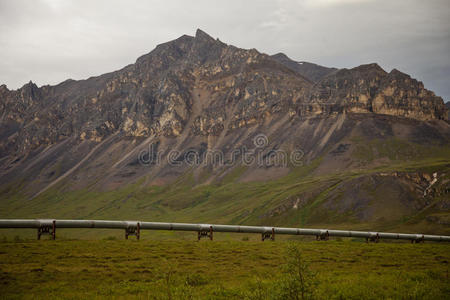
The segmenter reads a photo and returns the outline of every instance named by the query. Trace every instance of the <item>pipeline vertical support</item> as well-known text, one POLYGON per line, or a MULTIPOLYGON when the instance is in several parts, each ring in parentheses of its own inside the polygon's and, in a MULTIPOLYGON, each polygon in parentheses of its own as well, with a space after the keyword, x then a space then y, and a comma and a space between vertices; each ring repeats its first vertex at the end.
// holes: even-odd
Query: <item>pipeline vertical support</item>
POLYGON ((136 236, 137 240, 140 240, 140 222, 137 222, 137 229, 136 236))
POLYGON ((412 245, 413 244, 416 243, 416 244, 420 243, 424 243, 425 239, 424 240, 424 235, 420 235, 422 236, 417 236, 416 238, 411 240, 412 245))
POLYGON ((371 236, 366 238, 366 243, 372 242, 377 243, 378 243, 380 238, 378 233, 375 234, 377 235, 373 235, 371 236))
POLYGON ((205 230, 203 229, 198 231, 198 240, 199 242, 201 238, 206 237, 210 239, 212 242, 213 238, 213 227, 211 226, 210 225, 209 230, 205 230))
POLYGON ((53 220, 52 225, 52 239, 55 240, 56 238, 56 222, 57 221, 53 220))
POLYGON ((125 230, 125 239, 129 239, 127 238, 131 235, 135 235, 138 241, 140 238, 140 226, 139 221, 136 226, 131 226, 133 225, 128 226, 125 230))
POLYGON ((319 241, 325 240, 329 240, 329 233, 327 229, 326 231, 322 231, 317 235, 316 236, 316 240, 319 241))
POLYGON ((275 231, 273 227, 271 231, 272 232, 263 232, 262 235, 262 241, 266 241, 264 240, 269 239, 273 241, 275 240, 275 231))
POLYGON ((47 234, 51 236, 51 239, 55 240, 56 236, 56 222, 57 221, 53 220, 50 226, 50 224, 39 225, 37 232, 37 239, 40 240, 40 239, 43 234, 47 234))

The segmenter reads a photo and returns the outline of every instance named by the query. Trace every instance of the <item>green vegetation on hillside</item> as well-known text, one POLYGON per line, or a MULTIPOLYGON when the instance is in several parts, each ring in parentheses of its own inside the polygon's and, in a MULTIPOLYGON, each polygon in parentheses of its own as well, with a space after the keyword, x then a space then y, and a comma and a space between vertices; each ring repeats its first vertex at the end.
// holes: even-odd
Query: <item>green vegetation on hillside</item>
MULTIPOLYGON (((97 188, 94 181, 91 186, 75 190, 63 182, 34 198, 30 198, 18 183, 3 187, 0 193, 0 218, 43 218, 98 219, 237 224, 298 227, 324 227, 332 229, 370 230, 441 234, 450 234, 450 230, 445 222, 449 212, 436 209, 440 201, 447 201, 448 194, 422 199, 420 192, 414 191, 416 183, 413 178, 408 186, 402 178, 383 177, 378 174, 438 172, 441 179, 448 181, 450 174, 449 147, 425 147, 392 139, 368 141, 356 138, 351 141, 356 145, 353 154, 361 164, 361 168, 354 167, 344 171, 315 173, 325 163, 322 157, 294 169, 287 175, 272 181, 244 182, 239 180, 247 168, 238 166, 219 180, 205 185, 189 171, 175 182, 164 186, 145 186, 146 178, 142 178, 136 182, 116 189, 107 191, 97 188), (373 165, 366 165, 385 157, 390 159, 373 165)), ((86 233, 91 237, 99 233, 86 233)))

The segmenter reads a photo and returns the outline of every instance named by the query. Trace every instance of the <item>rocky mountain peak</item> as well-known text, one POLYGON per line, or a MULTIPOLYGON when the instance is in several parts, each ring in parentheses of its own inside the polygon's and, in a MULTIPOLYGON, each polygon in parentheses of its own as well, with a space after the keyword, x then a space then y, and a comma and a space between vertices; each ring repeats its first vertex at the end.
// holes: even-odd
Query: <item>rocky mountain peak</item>
MULTIPOLYGON (((0 85, 0 93, 2 94, 10 92, 6 85, 5 84, 1 84, 3 85, 0 85)), ((2 100, 1 98, 0 101, 2 100)))
POLYGON ((137 59, 136 64, 140 70, 145 69, 155 69, 151 66, 161 66, 156 70, 161 71, 166 70, 183 60, 183 64, 195 64, 200 65, 212 60, 218 60, 223 49, 227 47, 227 45, 215 39, 200 29, 197 29, 195 36, 184 35, 174 40, 164 43, 158 45, 154 50, 149 53, 144 55, 137 59))
POLYGON ((359 66, 352 69, 354 71, 366 73, 374 73, 383 74, 387 74, 387 72, 380 66, 376 63, 371 63, 367 64, 364 64, 359 66))
POLYGON ((317 82, 321 79, 327 75, 337 70, 337 69, 333 68, 329 68, 319 65, 313 63, 305 62, 301 62, 295 61, 289 58, 286 54, 282 53, 278 53, 271 56, 271 58, 286 66, 306 78, 312 82, 317 82))
POLYGON ((290 58, 285 54, 281 52, 277 53, 271 56, 274 58, 278 60, 290 60, 290 58))
POLYGON ((30 81, 22 86, 22 89, 32 89, 37 88, 37 85, 30 80, 30 81))
POLYGON ((208 34, 200 29, 197 29, 196 31, 195 38, 197 41, 214 42, 215 42, 215 39, 213 38, 208 34))
POLYGON ((411 78, 411 76, 405 73, 398 70, 399 69, 393 68, 395 69, 392 69, 390 73, 388 73, 392 76, 390 77, 406 78, 411 78))
POLYGON ((223 49, 227 47, 227 45, 213 38, 209 35, 203 31, 199 29, 197 29, 196 33, 191 50, 189 54, 189 58, 195 63, 199 64, 203 64, 208 61, 215 60, 219 59, 223 49))
POLYGON ((40 94, 40 90, 37 85, 30 80, 29 82, 20 88, 21 94, 23 99, 30 100, 35 100, 39 98, 40 94))

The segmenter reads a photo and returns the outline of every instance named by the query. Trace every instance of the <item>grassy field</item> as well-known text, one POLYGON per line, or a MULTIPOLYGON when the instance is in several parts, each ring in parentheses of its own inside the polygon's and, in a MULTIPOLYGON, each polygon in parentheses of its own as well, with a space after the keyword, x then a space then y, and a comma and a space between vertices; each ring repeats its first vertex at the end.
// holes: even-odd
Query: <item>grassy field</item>
POLYGON ((388 243, 370 244, 348 240, 336 240, 323 242, 303 241, 289 241, 261 242, 243 237, 243 241, 175 240, 119 240, 112 237, 101 240, 4 240, 0 242, 0 298, 48 299, 53 298, 86 299, 130 299, 292 299, 303 294, 304 298, 325 299, 378 299, 382 298, 423 299, 450 299, 449 263, 450 259, 450 245, 437 243, 414 244, 404 243, 388 243))

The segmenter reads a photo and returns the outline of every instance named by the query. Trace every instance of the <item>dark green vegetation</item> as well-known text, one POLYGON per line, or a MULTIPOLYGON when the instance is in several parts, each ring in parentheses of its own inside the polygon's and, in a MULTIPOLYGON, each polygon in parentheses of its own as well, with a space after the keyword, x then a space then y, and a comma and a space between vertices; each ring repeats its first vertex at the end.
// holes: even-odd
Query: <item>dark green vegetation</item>
POLYGON ((222 299, 295 299, 295 295, 322 299, 378 299, 382 298, 437 299, 449 298, 450 292, 449 269, 450 245, 435 243, 422 244, 396 243, 369 244, 350 241, 307 242, 205 241, 197 242, 191 241, 117 240, 110 238, 104 240, 10 241, 0 242, 0 295, 5 298, 47 299, 52 298, 84 299, 88 298, 127 299, 131 298, 146 299, 195 299, 199 298, 222 299))

